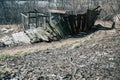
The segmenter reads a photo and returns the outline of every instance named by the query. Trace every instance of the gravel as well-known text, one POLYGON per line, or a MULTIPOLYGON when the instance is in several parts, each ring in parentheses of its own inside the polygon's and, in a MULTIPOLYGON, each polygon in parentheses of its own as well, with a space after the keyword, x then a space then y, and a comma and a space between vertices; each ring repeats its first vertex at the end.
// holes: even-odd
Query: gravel
POLYGON ((120 33, 118 33, 104 38, 101 40, 94 41, 96 40, 94 40, 86 42, 83 44, 73 48, 70 47, 73 45, 67 46, 62 46, 61 48, 51 49, 46 50, 42 51, 35 52, 30 54, 13 57, 9 57, 5 59, 1 59, 0 62, 3 62, 1 66, 0 64, 0 70, 1 68, 0 74, 1 80, 120 80, 120 63, 119 65, 120 59, 120 37, 120 33))

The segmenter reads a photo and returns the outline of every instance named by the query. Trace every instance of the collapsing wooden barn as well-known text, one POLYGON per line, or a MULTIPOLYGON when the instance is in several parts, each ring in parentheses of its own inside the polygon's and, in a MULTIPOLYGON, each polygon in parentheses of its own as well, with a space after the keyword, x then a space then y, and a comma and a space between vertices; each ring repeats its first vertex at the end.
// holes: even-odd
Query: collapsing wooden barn
POLYGON ((21 13, 23 22, 23 27, 24 31, 23 31, 6 36, 0 39, 0 43, 3 45, 8 46, 14 46, 24 44, 32 44, 37 42, 41 42, 45 41, 46 42, 58 40, 65 38, 67 38, 75 34, 80 34, 82 32, 87 32, 91 30, 94 25, 95 22, 101 10, 100 7, 97 7, 97 8, 90 10, 89 9, 84 13, 79 13, 75 14, 71 11, 52 10, 49 10, 48 13, 44 14, 37 11, 37 10, 26 12, 28 13, 21 13))
POLYGON ((46 14, 42 14, 36 10, 28 12, 27 11, 27 15, 26 15, 22 13, 22 18, 24 29, 28 29, 32 27, 31 26, 36 28, 39 27, 43 27, 45 30, 46 31, 58 39, 65 38, 69 36, 70 35, 78 34, 82 32, 87 32, 93 28, 91 27, 93 27, 98 15, 99 15, 101 11, 100 6, 97 7, 97 8, 90 10, 89 8, 87 11, 83 13, 79 13, 75 14, 71 12, 73 11, 69 11, 55 10, 49 10, 46 14), (31 12, 32 14, 34 16, 31 16, 31 12))

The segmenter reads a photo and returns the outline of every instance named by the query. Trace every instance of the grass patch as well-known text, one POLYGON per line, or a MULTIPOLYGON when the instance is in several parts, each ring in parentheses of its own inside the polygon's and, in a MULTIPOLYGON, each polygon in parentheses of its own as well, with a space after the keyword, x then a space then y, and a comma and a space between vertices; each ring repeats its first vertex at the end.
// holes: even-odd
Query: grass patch
POLYGON ((21 52, 23 51, 12 54, 11 52, 11 54, 9 53, 1 53, 0 56, 0 61, 2 58, 2 60, 12 57, 10 58, 14 57, 17 57, 18 56, 31 54, 33 52, 27 51, 29 52, 21 52))
POLYGON ((0 59, 4 59, 7 58, 11 56, 10 54, 2 54, 4 53, 0 54, 0 59))

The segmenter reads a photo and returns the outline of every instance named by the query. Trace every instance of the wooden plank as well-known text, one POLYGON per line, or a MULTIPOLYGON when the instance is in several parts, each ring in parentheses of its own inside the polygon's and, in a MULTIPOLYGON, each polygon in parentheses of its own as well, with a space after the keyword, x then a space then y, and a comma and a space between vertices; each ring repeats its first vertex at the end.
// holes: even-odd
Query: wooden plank
POLYGON ((79 33, 80 29, 80 24, 81 16, 79 15, 77 15, 77 33, 79 33))
POLYGON ((49 12, 54 13, 65 14, 66 12, 67 11, 60 10, 56 10, 52 9, 54 10, 49 10, 49 12))

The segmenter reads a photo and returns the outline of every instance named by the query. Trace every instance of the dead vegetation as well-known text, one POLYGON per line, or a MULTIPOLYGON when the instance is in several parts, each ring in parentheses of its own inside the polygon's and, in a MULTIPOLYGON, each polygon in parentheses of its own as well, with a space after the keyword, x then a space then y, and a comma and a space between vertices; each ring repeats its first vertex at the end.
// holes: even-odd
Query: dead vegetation
POLYGON ((9 78, 16 79, 25 79, 23 80, 31 79, 42 80, 40 79, 46 80, 44 79, 52 80, 50 79, 61 80, 97 80, 95 79, 102 80, 118 80, 120 79, 119 74, 119 33, 115 34, 114 34, 107 36, 106 36, 100 39, 93 39, 86 41, 84 42, 86 43, 81 44, 77 47, 72 48, 70 47, 74 44, 67 46, 63 46, 59 48, 43 50, 43 51, 34 52, 31 54, 23 55, 15 57, 7 57, 7 59, 1 59, 2 62, 4 62, 0 68, 3 70, 6 70, 6 68, 13 71, 6 71, 1 74, 1 77, 5 79, 11 79, 9 78))
POLYGON ((22 29, 20 25, 0 25, 0 38, 6 35, 10 35, 10 34, 18 32, 22 30, 22 29))
MULTIPOLYGON (((26 51, 26 53, 33 50, 32 54, 27 54, 14 56, 12 57, 8 56, 5 58, 1 58, 0 61, 2 62, 0 68, 2 70, 0 74, 2 79, 22 79, 26 80, 31 79, 40 80, 44 79, 43 80, 49 79, 48 80, 54 79, 52 80, 97 80, 118 80, 120 79, 119 74, 119 46, 119 38, 120 34, 115 32, 115 29, 111 29, 113 30, 109 30, 103 31, 105 30, 99 30, 85 37, 81 38, 77 38, 81 36, 73 36, 76 37, 76 38, 72 38, 64 40, 62 40, 58 42, 37 44, 31 46, 25 47, 27 46, 21 47, 23 46, 11 49, 3 50, 3 52, 5 51, 10 54, 19 52, 21 53, 26 51)), ((96 23, 98 23, 104 26, 110 26, 110 23, 105 21, 106 25, 101 23, 103 22, 101 21, 100 21, 96 23)))

